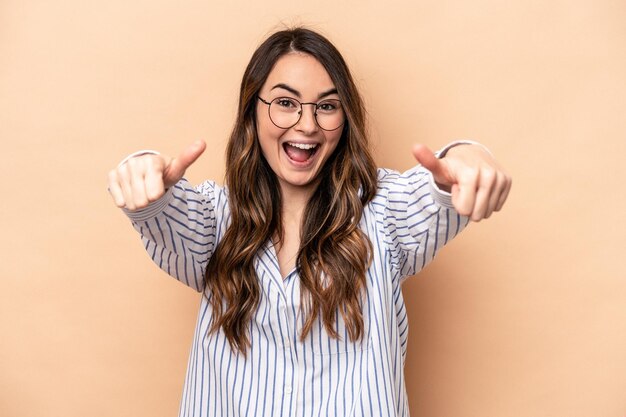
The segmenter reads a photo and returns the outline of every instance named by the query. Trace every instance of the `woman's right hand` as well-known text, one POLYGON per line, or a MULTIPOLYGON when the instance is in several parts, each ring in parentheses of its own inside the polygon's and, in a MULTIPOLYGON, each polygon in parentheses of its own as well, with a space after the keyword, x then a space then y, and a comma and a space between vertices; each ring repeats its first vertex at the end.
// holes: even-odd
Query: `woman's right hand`
POLYGON ((204 152, 207 144, 203 141, 199 140, 188 146, 177 158, 172 158, 162 155, 148 154, 132 157, 109 172, 108 179, 109 191, 116 205, 121 208, 125 208, 132 211, 140 209, 163 196, 167 189, 177 183, 183 176, 187 168, 204 152))

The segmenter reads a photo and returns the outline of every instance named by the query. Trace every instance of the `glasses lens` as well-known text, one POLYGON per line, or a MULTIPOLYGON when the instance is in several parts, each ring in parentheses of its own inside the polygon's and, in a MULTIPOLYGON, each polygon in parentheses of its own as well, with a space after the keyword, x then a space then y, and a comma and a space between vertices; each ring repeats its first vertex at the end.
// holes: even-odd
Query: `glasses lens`
POLYGON ((318 125, 325 130, 334 130, 340 127, 344 122, 345 117, 342 106, 340 101, 335 99, 322 100, 317 104, 316 117, 318 125))
POLYGON ((295 125, 299 121, 301 107, 300 103, 294 99, 284 97, 280 97, 275 99, 271 102, 269 110, 270 118, 276 126, 287 129, 295 125))

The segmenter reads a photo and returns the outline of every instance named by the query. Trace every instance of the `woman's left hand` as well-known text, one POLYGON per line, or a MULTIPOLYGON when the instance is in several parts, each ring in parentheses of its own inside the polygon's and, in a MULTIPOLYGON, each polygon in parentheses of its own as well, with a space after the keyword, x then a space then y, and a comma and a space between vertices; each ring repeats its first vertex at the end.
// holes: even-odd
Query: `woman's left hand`
POLYGON ((460 144, 449 149, 443 158, 438 159, 431 150, 422 144, 418 144, 413 147, 413 153, 416 159, 421 165, 432 173, 435 181, 443 190, 451 192, 452 198, 452 203, 459 214, 470 217, 472 221, 477 222, 485 218, 489 218, 494 211, 499 211, 505 203, 512 184, 512 179, 499 165, 491 155, 482 146, 469 144, 460 144))

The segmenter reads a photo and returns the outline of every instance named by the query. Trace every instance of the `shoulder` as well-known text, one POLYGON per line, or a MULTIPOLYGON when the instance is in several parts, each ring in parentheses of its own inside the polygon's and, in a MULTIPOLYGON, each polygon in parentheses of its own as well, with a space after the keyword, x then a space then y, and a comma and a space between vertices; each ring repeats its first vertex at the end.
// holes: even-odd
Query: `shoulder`
POLYGON ((386 168, 378 168, 377 173, 378 177, 377 192, 377 197, 386 196, 395 193, 405 193, 417 186, 418 188, 428 184, 429 178, 429 172, 419 165, 416 165, 408 170, 401 172, 386 168))
POLYGON ((216 194, 227 194, 227 187, 223 186, 212 180, 206 180, 194 187, 196 192, 205 196, 210 196, 216 194))
POLYGON ((194 187, 194 192, 202 199, 211 203, 214 208, 221 211, 229 209, 228 198, 228 187, 219 184, 213 180, 206 180, 194 187))

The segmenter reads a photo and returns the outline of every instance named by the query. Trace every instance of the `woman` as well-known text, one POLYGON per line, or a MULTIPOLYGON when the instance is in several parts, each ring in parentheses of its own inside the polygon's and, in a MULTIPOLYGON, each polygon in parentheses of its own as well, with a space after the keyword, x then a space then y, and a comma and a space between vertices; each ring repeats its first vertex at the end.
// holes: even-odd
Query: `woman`
POLYGON ((180 411, 180 416, 292 416, 408 416, 403 368, 406 352, 408 322, 400 285, 404 279, 420 270, 471 219, 478 222, 503 206, 512 182, 482 146, 465 142, 452 143, 436 156, 419 144, 413 150, 419 165, 403 174, 376 169, 369 151, 363 103, 343 58, 329 41, 315 32, 300 28, 272 34, 254 53, 242 79, 237 119, 227 149, 226 187, 207 181, 195 189, 182 178, 185 171, 206 148, 203 142, 194 143, 175 159, 147 151, 131 155, 109 174, 109 189, 116 204, 127 212, 153 260, 172 276, 203 293, 180 411))

